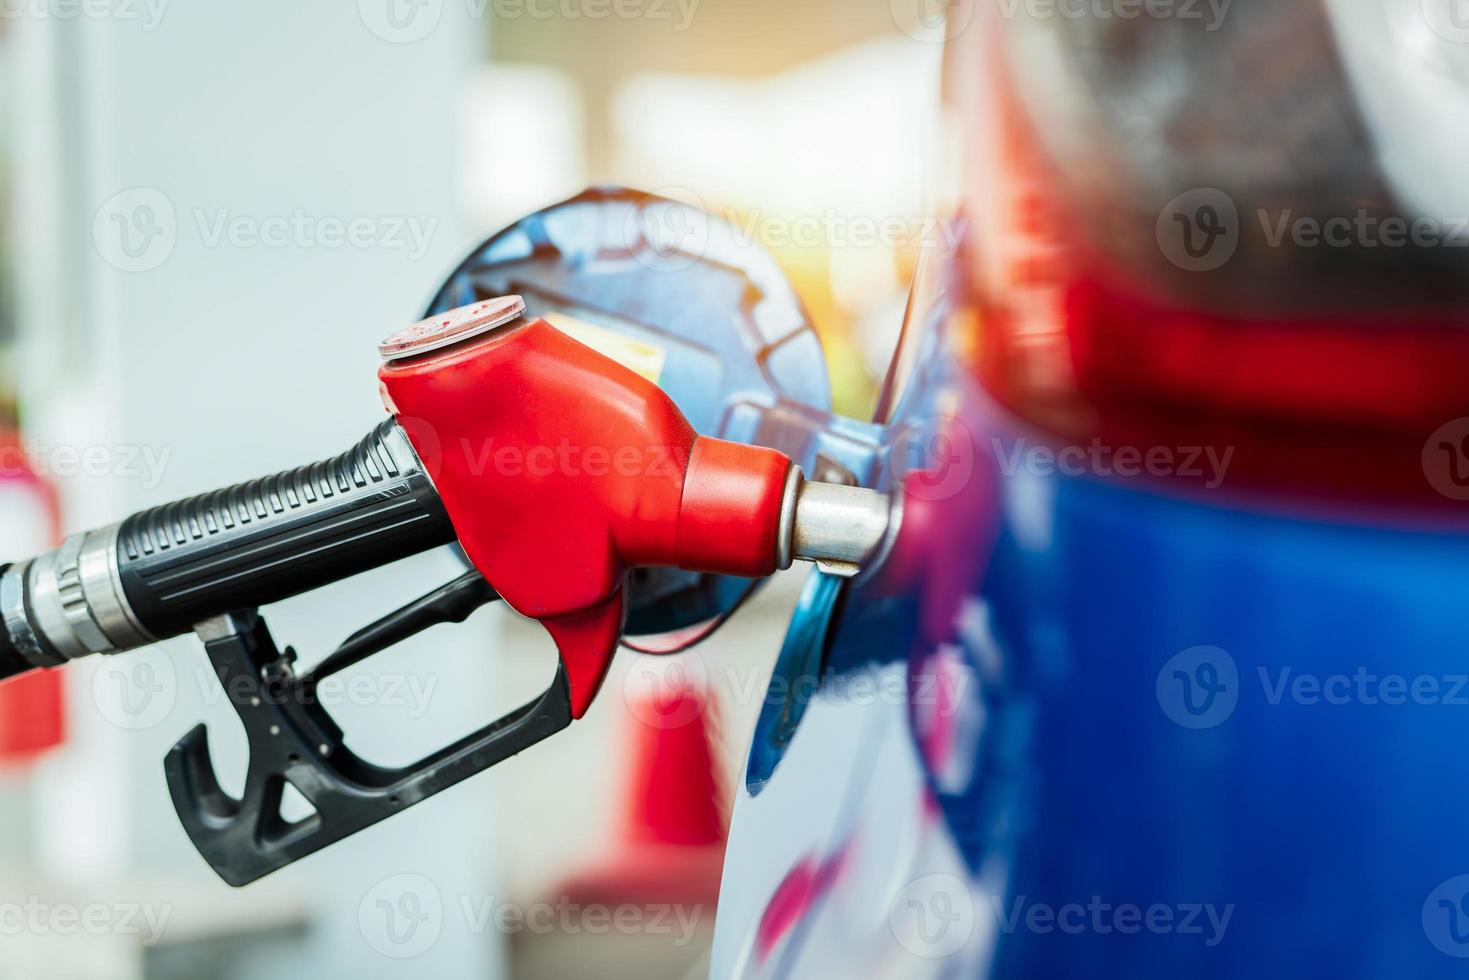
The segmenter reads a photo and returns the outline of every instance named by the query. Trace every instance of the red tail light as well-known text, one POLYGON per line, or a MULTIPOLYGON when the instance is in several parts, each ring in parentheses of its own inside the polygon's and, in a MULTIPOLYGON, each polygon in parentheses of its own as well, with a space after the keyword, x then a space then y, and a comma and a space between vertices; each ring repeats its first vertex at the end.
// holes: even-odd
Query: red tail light
MULTIPOLYGON (((1260 198, 1240 196, 1240 251, 1226 267, 1194 271, 1170 260, 1155 225, 1167 216, 1151 205, 1159 176, 1109 169, 1115 159, 1058 158, 1057 145, 1075 147, 1096 135, 1041 139, 1037 120, 1054 92, 1018 93, 998 27, 988 49, 976 44, 957 54, 949 72, 964 83, 971 151, 964 180, 971 231, 961 267, 970 305, 978 312, 972 364, 990 392, 1011 409, 1055 434, 1059 442, 1135 448, 1209 446, 1231 453, 1227 486, 1345 499, 1445 504, 1451 495, 1427 468, 1425 445, 1446 425, 1469 414, 1469 274, 1457 275, 1452 249, 1295 249, 1267 241, 1254 206, 1260 198)), ((1389 199, 1334 201, 1312 200, 1317 216, 1335 207, 1392 211, 1389 199)))

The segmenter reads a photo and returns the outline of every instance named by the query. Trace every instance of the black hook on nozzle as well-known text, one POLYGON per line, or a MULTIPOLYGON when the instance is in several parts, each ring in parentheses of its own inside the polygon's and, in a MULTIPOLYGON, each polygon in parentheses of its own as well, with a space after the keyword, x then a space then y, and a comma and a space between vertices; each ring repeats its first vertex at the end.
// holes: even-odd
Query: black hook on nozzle
POLYGON ((245 729, 250 751, 245 788, 239 799, 222 791, 209 754, 206 725, 198 725, 173 747, 165 759, 165 772, 176 811, 196 848, 224 881, 238 888, 402 811, 514 755, 566 727, 571 721, 569 689, 562 668, 542 696, 473 734, 409 766, 389 769, 368 763, 346 748, 341 730, 315 697, 315 683, 435 623, 463 621, 473 610, 499 597, 477 572, 469 573, 358 632, 314 671, 297 678, 292 650, 279 651, 263 620, 253 610, 215 618, 198 629, 209 657, 245 729), (286 821, 279 809, 288 783, 315 808, 311 815, 298 821, 286 821))

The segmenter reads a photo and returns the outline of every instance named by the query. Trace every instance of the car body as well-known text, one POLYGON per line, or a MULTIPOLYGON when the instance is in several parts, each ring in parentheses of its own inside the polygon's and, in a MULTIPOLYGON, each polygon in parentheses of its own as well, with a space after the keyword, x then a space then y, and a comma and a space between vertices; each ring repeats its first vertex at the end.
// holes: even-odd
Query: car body
MULTIPOLYGON (((846 583, 814 577, 799 603, 734 812, 712 973, 715 977, 1450 977, 1469 955, 1469 839, 1461 829, 1469 767, 1462 745, 1469 704, 1461 625, 1469 580, 1466 390, 1438 373, 1464 367, 1462 259, 1441 249, 1310 251, 1264 240, 1248 221, 1283 201, 1320 219, 1347 200, 1380 214, 1430 214, 1400 174, 1356 74, 1364 18, 1339 6, 1289 2, 1239 12, 1216 37, 1178 26, 1073 23, 984 4, 949 42, 949 109, 968 146, 949 219, 970 221, 963 247, 923 266, 878 419, 885 435, 871 482, 904 498, 903 528, 885 570, 846 583), (1342 140, 1335 155, 1263 154, 1252 169, 1224 147, 1271 148, 1320 121, 1342 140), (1224 261, 1167 234, 1199 232, 1219 204, 1235 211, 1224 261)), ((1421 57, 1388 32, 1383 43, 1407 78, 1421 57)))

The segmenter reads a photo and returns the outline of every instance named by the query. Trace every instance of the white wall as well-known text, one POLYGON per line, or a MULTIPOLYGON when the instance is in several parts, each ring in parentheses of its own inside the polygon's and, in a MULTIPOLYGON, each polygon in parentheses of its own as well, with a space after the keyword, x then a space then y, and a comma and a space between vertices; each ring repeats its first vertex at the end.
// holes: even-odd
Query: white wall
MULTIPOLYGON (((334 454, 361 437, 383 414, 374 377, 376 340, 409 321, 479 233, 456 223, 456 152, 461 88, 479 59, 485 23, 469 21, 466 4, 429 4, 437 25, 419 40, 384 28, 382 2, 142 0, 111 5, 107 16, 30 15, 13 23, 17 245, 21 263, 22 385, 32 434, 46 451, 71 446, 104 463, 64 473, 69 529, 109 522, 139 507, 334 454)), ((498 976, 501 944, 459 915, 460 898, 494 893, 488 782, 474 781, 242 893, 224 888, 192 850, 169 805, 160 762, 168 746, 202 717, 211 720, 221 771, 242 770, 244 746, 227 707, 198 678, 204 655, 192 638, 172 641, 149 663, 157 689, 142 716, 121 711, 119 687, 140 679, 94 659, 71 674, 74 738, 38 776, 42 869, 49 881, 170 906, 170 940, 236 923, 289 924, 304 917, 309 931, 239 960, 238 975, 388 977, 405 968, 373 923, 378 897, 395 903, 407 873, 427 878, 443 903, 435 941, 410 963, 431 975, 498 976)), ((483 716, 494 639, 483 623, 425 638, 393 664, 432 691, 427 718, 409 719, 423 705, 371 706, 345 713, 372 723, 354 746, 401 751, 410 720, 427 721, 414 744, 461 732, 483 716)), ((319 655, 357 626, 453 573, 441 554, 286 606, 273 619, 278 639, 319 655)))

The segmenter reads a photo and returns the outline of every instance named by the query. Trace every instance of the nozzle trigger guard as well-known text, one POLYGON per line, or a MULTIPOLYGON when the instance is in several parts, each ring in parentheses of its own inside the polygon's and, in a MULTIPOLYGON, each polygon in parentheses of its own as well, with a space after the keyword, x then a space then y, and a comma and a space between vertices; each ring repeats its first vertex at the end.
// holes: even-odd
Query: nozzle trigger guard
POLYGON ((198 725, 174 746, 165 758, 165 772, 175 810, 197 850, 226 883, 239 888, 404 810, 516 754, 568 726, 573 715, 565 666, 559 666, 552 684, 537 700, 418 762, 402 768, 383 768, 361 759, 345 746, 342 732, 314 695, 318 681, 435 622, 462 621, 473 609, 498 597, 477 572, 471 572, 357 633, 313 672, 297 677, 293 669, 294 652, 280 653, 264 621, 252 610, 213 619, 198 629, 213 667, 244 726, 250 749, 244 793, 237 799, 222 791, 210 757, 206 725, 198 725), (310 817, 291 823, 280 815, 281 800, 289 783, 315 808, 310 817))

